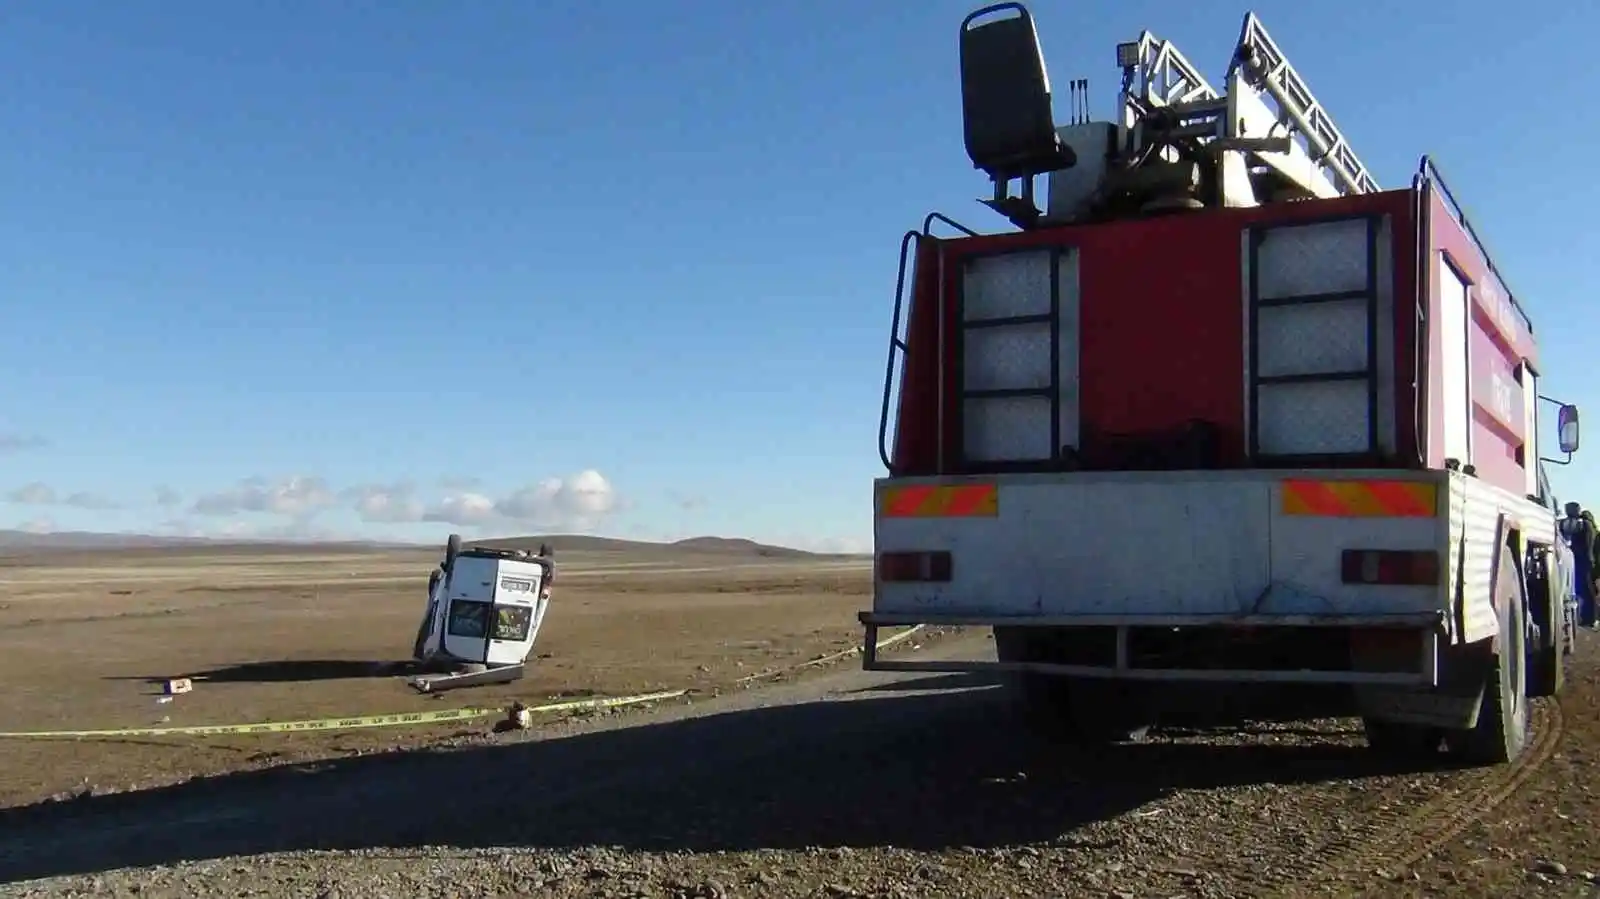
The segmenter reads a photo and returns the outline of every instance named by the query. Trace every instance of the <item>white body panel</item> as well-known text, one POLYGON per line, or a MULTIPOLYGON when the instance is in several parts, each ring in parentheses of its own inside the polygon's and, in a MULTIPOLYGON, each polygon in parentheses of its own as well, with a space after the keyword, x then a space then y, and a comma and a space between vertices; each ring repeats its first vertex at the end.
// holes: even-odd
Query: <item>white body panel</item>
MULTIPOLYGON (((1353 586, 1340 583, 1341 549, 1444 549, 1447 532, 1441 518, 1316 518, 1279 515, 1279 484, 1291 471, 1043 474, 971 479, 977 483, 999 483, 998 517, 877 519, 877 551, 949 549, 954 557, 950 583, 878 584, 875 613, 1004 616, 1314 616, 1425 612, 1444 608, 1444 591, 1438 588, 1353 586)), ((1383 477, 1440 480, 1434 473, 1384 472, 1383 477)), ((1317 478, 1371 477, 1373 472, 1316 472, 1317 478)))
POLYGON ((1438 327, 1443 351, 1440 358, 1439 375, 1445 400, 1440 411, 1444 446, 1444 458, 1470 462, 1471 404, 1468 355, 1469 312, 1468 286, 1462 277, 1450 265, 1443 265, 1441 274, 1438 327))
POLYGON ((537 562, 463 555, 456 558, 449 576, 438 582, 429 606, 429 633, 424 645, 424 656, 494 666, 522 664, 535 644, 548 604, 545 567, 537 562))
POLYGON ((1078 161, 1074 166, 1050 172, 1047 176, 1047 216, 1051 221, 1066 222, 1079 220, 1088 210, 1089 203, 1106 179, 1109 168, 1107 152, 1115 140, 1115 124, 1108 122, 1088 122, 1057 127, 1056 131, 1063 143, 1074 150, 1078 161))
MULTIPOLYGON (((1503 527, 1516 527, 1527 542, 1556 546, 1556 515, 1552 510, 1471 477, 1452 473, 1450 479, 1449 527, 1452 550, 1448 560, 1451 586, 1459 595, 1458 618, 1451 622, 1457 642, 1475 642, 1492 636, 1498 631, 1498 621, 1492 600, 1493 575, 1503 541, 1503 527)), ((1570 552, 1564 559, 1558 554, 1562 567, 1570 566, 1570 552)), ((1561 581, 1570 578, 1570 571, 1561 571, 1561 581)))
POLYGON ((1491 597, 1492 574, 1502 539, 1502 521, 1517 522, 1532 542, 1553 542, 1556 526, 1551 510, 1453 471, 1242 471, 1028 474, 991 477, 883 480, 879 484, 999 484, 996 517, 877 517, 877 552, 947 550, 953 555, 949 583, 877 583, 872 613, 887 622, 921 622, 947 617, 1028 624, 1028 619, 1092 618, 1099 624, 1176 616, 1221 624, 1247 616, 1255 622, 1440 613, 1452 642, 1473 642, 1494 635, 1497 625, 1491 597), (1440 483, 1448 507, 1440 517, 1324 517, 1281 513, 1281 482, 1300 477, 1322 480, 1373 479, 1440 483), (1447 560, 1445 584, 1438 587, 1344 584, 1339 562, 1343 549, 1436 550, 1447 560))

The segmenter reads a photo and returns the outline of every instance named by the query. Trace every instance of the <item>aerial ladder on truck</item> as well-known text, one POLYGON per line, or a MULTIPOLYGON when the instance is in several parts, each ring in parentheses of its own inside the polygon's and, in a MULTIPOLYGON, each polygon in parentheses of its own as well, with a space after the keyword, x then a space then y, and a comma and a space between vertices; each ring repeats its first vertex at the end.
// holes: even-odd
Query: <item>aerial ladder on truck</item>
MULTIPOLYGON (((967 149, 976 166, 989 172, 996 188, 987 204, 1022 229, 1128 214, 1132 210, 1155 211, 1168 207, 1255 206, 1266 202, 1372 193, 1381 189, 1332 119, 1253 12, 1247 14, 1220 94, 1173 44, 1145 30, 1137 40, 1116 47, 1122 81, 1118 122, 1079 122, 1057 129, 1049 108, 1050 86, 1030 16, 1019 3, 1003 3, 976 11, 963 23, 961 52, 967 149), (1033 181, 1040 173, 1051 176, 1049 210, 1034 207, 1033 181), (1032 43, 1037 67, 1007 66, 1016 47, 1032 43), (975 22, 1005 10, 1018 15, 974 27, 975 22), (992 127, 1000 121, 1026 123, 1026 128, 992 127), (1011 180, 1023 182, 1020 196, 1009 194, 1011 180), (1024 103, 1035 114, 1010 118, 1024 103)), ((1086 80, 1073 85, 1086 92, 1086 80)))
POLYGON ((1427 755, 1444 746, 1480 763, 1508 762, 1527 744, 1530 698, 1555 693, 1574 630, 1569 558, 1556 532, 1554 501, 1539 452, 1540 402, 1556 404, 1558 441, 1569 461, 1578 444, 1578 409, 1541 395, 1534 327, 1427 156, 1407 188, 1384 190, 1256 15, 1246 14, 1220 91, 1172 44, 1147 31, 1115 49, 1122 82, 1113 120, 1089 120, 1086 80, 1072 81, 1073 116, 1059 125, 1033 18, 1020 2, 976 10, 960 24, 960 64, 966 153, 993 184, 984 203, 1018 230, 984 235, 935 212, 903 241, 878 443, 888 475, 875 482, 875 583, 862 658, 868 670, 1004 671, 1024 709, 1094 739, 1135 737, 1186 691, 1270 686, 1300 696, 1332 687, 1363 720, 1374 750, 1427 755), (881 660, 873 650, 878 628, 914 624, 992 627, 995 660, 881 660))

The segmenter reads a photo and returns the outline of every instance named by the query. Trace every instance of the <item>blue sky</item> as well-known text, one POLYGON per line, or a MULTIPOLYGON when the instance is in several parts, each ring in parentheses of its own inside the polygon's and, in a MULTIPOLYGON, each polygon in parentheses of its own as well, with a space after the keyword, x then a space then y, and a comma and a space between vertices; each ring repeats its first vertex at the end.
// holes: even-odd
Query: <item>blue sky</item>
MULTIPOLYGON (((0 14, 0 197, 0 380, 9 385, 0 412, 0 527, 269 534, 279 531, 431 539, 459 523, 481 522, 492 505, 522 517, 484 524, 495 532, 566 526, 650 539, 712 532, 815 546, 860 547, 869 535, 878 405, 898 238, 933 208, 991 230, 1004 224, 972 201, 987 188, 963 152, 954 36, 971 3, 942 0, 433 3, 95 2, 8 4, 0 14)), ((1597 322, 1591 220, 1600 188, 1580 170, 1588 137, 1600 137, 1577 80, 1555 81, 1547 54, 1600 19, 1582 4, 1459 5, 1382 4, 1329 17, 1312 4, 1260 2, 1257 11, 1385 186, 1405 184, 1422 151, 1436 154, 1543 337, 1547 390, 1600 412, 1600 390, 1587 374, 1597 322)), ((1115 43, 1150 27, 1220 82, 1244 7, 1147 0, 1117 4, 1033 4, 1054 82, 1089 76, 1098 118, 1113 110, 1115 43)), ((1586 454, 1555 474, 1560 492, 1599 503, 1600 416, 1586 454)))

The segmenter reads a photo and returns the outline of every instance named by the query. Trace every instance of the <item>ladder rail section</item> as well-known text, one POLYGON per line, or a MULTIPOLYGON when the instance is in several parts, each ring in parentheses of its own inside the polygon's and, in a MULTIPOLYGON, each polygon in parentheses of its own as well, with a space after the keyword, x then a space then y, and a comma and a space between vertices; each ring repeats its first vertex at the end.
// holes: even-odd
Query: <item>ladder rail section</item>
POLYGON ((1331 117, 1255 15, 1249 12, 1245 17, 1235 55, 1228 74, 1242 67, 1247 77, 1275 100, 1305 140, 1315 162, 1332 172, 1338 178, 1338 186, 1348 194, 1374 193, 1381 190, 1376 180, 1357 156, 1331 117))
POLYGON ((1141 150, 1144 143, 1143 131, 1147 119, 1163 109, 1176 118, 1177 131, 1201 138, 1222 137, 1225 99, 1171 41, 1159 38, 1146 29, 1134 45, 1136 57, 1135 64, 1124 70, 1121 92, 1121 114, 1117 126, 1117 140, 1124 153, 1133 154, 1141 150))
POLYGON ((1141 112, 1148 112, 1150 108, 1187 104, 1202 101, 1219 99, 1220 95, 1191 62, 1169 41, 1158 38, 1149 31, 1143 31, 1138 42, 1138 63, 1134 82, 1125 87, 1124 93, 1130 97, 1135 98, 1145 107, 1141 112))
MULTIPOLYGON (((892 402, 898 398, 896 371, 896 363, 902 361, 909 348, 908 335, 902 333, 910 325, 904 310, 908 279, 914 281, 916 252, 922 239, 932 237, 933 225, 942 224, 964 236, 973 237, 980 233, 938 212, 930 212, 924 219, 921 229, 908 231, 902 236, 892 314, 890 340, 882 397, 878 438, 880 461, 891 474, 896 473, 889 441, 889 425, 892 402)), ((942 396, 936 400, 942 405, 942 396)))

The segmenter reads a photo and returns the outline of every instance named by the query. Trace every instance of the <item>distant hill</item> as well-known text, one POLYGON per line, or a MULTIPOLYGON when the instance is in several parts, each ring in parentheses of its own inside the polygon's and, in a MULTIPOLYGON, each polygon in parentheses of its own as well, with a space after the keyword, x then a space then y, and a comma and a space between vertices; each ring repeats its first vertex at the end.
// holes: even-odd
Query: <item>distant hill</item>
MULTIPOLYGON (((213 550, 235 549, 257 553, 300 553, 312 547, 329 551, 367 552, 380 549, 408 549, 419 545, 362 541, 298 541, 187 537, 78 531, 43 533, 0 529, 0 553, 12 555, 32 551, 134 551, 138 550, 163 551, 186 548, 213 550)), ((786 559, 825 558, 832 556, 793 548, 759 543, 748 539, 700 536, 667 543, 581 535, 556 534, 465 540, 470 544, 502 548, 535 550, 545 542, 557 552, 611 552, 637 554, 681 555, 685 553, 786 559)), ((426 547, 443 546, 443 540, 421 544, 426 547)))
POLYGON ((237 538, 212 538, 76 531, 45 533, 0 529, 0 554, 14 555, 20 552, 165 551, 187 548, 221 551, 232 548, 257 553, 303 553, 310 545, 328 551, 367 552, 382 548, 396 548, 398 545, 364 541, 335 541, 301 542, 281 540, 249 540, 237 538))
POLYGON ((813 552, 773 545, 763 544, 744 538, 729 538, 709 536, 702 536, 680 540, 666 545, 684 551, 692 551, 698 553, 723 553, 777 557, 807 557, 819 555, 813 552))
POLYGON ((668 543, 579 535, 556 534, 483 539, 466 541, 473 544, 506 549, 535 550, 542 544, 547 544, 556 552, 615 552, 633 554, 659 553, 665 555, 693 554, 756 556, 776 558, 811 558, 819 555, 799 549, 762 544, 744 538, 694 537, 668 543))

